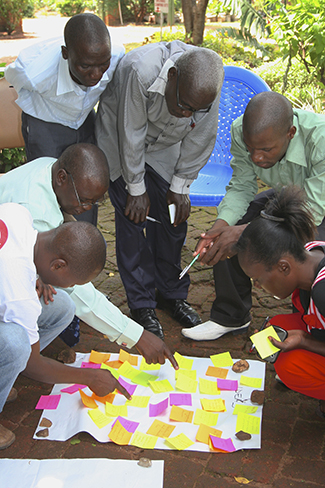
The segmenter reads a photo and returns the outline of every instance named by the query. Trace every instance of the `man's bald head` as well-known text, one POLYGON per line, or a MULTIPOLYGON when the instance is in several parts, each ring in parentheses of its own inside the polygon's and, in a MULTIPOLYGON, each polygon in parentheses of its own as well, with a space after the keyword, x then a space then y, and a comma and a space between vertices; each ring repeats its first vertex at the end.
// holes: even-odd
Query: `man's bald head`
POLYGON ((246 135, 255 136, 269 129, 272 129, 274 134, 282 135, 287 134, 293 124, 293 110, 291 104, 287 98, 280 94, 275 92, 263 92, 256 95, 251 99, 246 108, 243 119, 243 131, 246 135))
POLYGON ((89 13, 85 13, 81 14, 78 14, 72 17, 67 23, 64 30, 64 37, 67 49, 73 49, 77 44, 81 43, 92 44, 92 45, 101 44, 107 42, 110 44, 110 37, 105 23, 96 15, 89 13))

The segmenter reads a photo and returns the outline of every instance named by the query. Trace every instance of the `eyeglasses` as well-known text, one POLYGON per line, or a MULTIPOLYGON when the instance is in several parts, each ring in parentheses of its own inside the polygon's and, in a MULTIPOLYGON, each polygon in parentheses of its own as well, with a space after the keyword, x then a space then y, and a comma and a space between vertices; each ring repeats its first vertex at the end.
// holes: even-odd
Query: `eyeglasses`
POLYGON ((189 105, 186 107, 180 104, 179 101, 179 70, 177 70, 177 74, 176 91, 176 97, 177 105, 181 110, 194 113, 208 113, 210 110, 212 106, 212 102, 207 108, 199 109, 195 109, 193 108, 189 105))
POLYGON ((85 208, 90 207, 99 203, 102 203, 104 200, 104 198, 100 200, 98 200, 94 202, 82 202, 80 198, 74 182, 74 180, 71 173, 66 170, 66 168, 63 168, 70 177, 78 203, 78 206, 85 208))

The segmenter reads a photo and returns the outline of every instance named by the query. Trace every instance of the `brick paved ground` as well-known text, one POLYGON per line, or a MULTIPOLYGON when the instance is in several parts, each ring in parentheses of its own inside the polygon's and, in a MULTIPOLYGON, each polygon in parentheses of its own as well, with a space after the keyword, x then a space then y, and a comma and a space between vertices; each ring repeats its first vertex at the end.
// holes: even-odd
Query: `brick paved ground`
MULTIPOLYGON (((275 382, 273 367, 268 364, 266 378, 266 398, 262 428, 262 448, 258 450, 244 450, 229 454, 211 454, 194 452, 146 451, 133 447, 120 447, 111 443, 101 444, 94 440, 89 434, 81 433, 74 437, 81 441, 73 446, 70 439, 66 442, 36 441, 32 439, 40 414, 34 408, 41 394, 50 394, 51 387, 20 377, 15 384, 20 394, 15 402, 6 406, 0 420, 17 435, 16 442, 8 449, 0 453, 0 457, 45 459, 52 458, 85 458, 99 457, 133 459, 143 456, 165 460, 164 488, 227 488, 240 486, 234 477, 243 477, 250 481, 249 486, 268 488, 314 488, 325 486, 325 422, 314 413, 318 402, 291 391, 275 382)), ((229 350, 233 357, 247 357, 250 345, 249 334, 240 336, 225 336, 217 341, 195 343, 180 336, 181 327, 165 313, 159 310, 158 315, 164 327, 166 340, 170 347, 184 355, 207 357, 212 354, 229 350)), ((96 285, 105 293, 109 294, 113 303, 120 307, 124 313, 128 313, 124 291, 117 269, 114 248, 114 215, 111 205, 100 208, 100 225, 108 244, 108 257, 107 266, 96 281, 96 285)), ((214 295, 212 270, 195 264, 191 272, 192 281, 189 300, 201 314, 203 320, 207 320, 214 295)), ((189 231, 183 255, 185 265, 189 262, 199 233, 208 229, 215 219, 215 209, 193 208, 189 223, 189 231)), ((249 332, 268 315, 290 311, 289 301, 279 303, 259 290, 254 290, 253 320, 249 332)), ((81 341, 74 349, 81 352, 88 352, 92 349, 115 352, 119 349, 115 344, 111 344, 99 333, 83 324, 81 341)), ((58 338, 47 350, 45 354, 55 357, 65 346, 58 338)))

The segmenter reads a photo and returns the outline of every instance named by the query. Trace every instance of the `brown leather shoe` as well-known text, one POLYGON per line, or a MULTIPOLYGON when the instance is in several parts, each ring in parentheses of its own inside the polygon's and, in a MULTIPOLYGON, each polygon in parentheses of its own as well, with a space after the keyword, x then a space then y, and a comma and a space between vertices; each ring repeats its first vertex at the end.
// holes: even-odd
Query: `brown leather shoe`
POLYGON ((12 388, 7 398, 6 403, 14 402, 13 401, 17 399, 18 394, 17 390, 14 388, 12 388))
POLYGON ((4 427, 0 424, 0 450, 2 450, 8 448, 15 440, 15 434, 9 430, 4 427))

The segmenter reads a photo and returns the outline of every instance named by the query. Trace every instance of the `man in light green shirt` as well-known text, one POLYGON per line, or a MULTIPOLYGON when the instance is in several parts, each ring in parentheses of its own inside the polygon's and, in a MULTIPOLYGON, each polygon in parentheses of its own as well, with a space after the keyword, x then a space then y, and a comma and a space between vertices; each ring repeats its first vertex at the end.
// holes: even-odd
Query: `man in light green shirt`
MULTIPOLYGON (((47 231, 58 226, 64 222, 62 211, 74 216, 87 210, 100 199, 107 190, 109 182, 109 175, 107 162, 104 153, 97 147, 91 144, 76 144, 68 147, 58 159, 45 157, 36 159, 7 173, 0 178, 0 203, 12 202, 21 204, 29 210, 33 218, 33 226, 40 232, 47 231)), ((171 353, 163 341, 126 316, 90 283, 81 286, 77 285, 72 288, 66 289, 76 306, 76 315, 87 324, 104 334, 112 341, 129 348, 136 346, 138 350, 145 358, 147 362, 163 363, 167 357, 175 365, 175 361, 171 353)))
POLYGON ((244 274, 232 252, 232 248, 249 222, 259 214, 274 191, 270 190, 258 194, 257 177, 273 189, 293 184, 305 190, 308 202, 316 223, 318 232, 317 239, 325 241, 325 116, 302 110, 294 109, 286 98, 276 92, 264 92, 257 95, 249 102, 244 115, 235 120, 231 129, 232 144, 231 146, 233 174, 224 198, 218 208, 218 217, 212 228, 202 235, 195 254, 200 253, 200 262, 214 266, 214 273, 216 296, 211 312, 211 320, 194 328, 181 330, 184 336, 197 340, 210 340, 217 339, 226 333, 246 331, 250 322, 251 294, 251 283, 249 278, 244 274))

